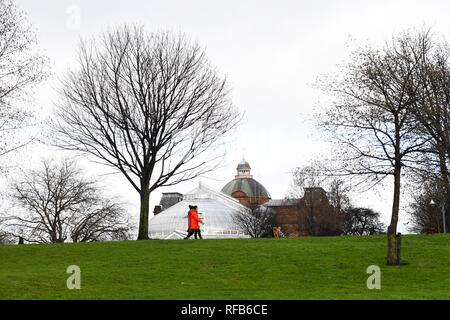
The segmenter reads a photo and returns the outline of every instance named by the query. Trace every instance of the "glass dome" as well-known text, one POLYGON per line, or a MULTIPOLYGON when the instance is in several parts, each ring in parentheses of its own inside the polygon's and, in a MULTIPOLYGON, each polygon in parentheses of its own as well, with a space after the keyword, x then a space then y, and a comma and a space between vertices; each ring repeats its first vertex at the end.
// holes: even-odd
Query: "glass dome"
POLYGON ((155 239, 181 239, 186 236, 188 223, 187 216, 189 205, 198 205, 199 216, 204 219, 205 224, 202 225, 201 230, 203 238, 234 238, 249 237, 234 224, 232 216, 239 212, 249 212, 248 208, 242 205, 235 199, 204 185, 200 183, 198 187, 185 195, 182 201, 163 211, 149 220, 149 237, 155 239))

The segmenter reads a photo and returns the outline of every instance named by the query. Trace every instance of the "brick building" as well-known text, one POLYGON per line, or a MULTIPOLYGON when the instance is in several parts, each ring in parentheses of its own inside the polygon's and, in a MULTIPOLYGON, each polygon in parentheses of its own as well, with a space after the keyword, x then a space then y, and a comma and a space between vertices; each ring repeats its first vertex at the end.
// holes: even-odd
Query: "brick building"
POLYGON ((333 208, 330 204, 326 193, 324 189, 319 187, 311 188, 305 188, 304 196, 299 199, 272 199, 266 188, 259 182, 255 180, 251 174, 251 167, 247 161, 243 160, 237 165, 237 174, 234 179, 225 185, 221 191, 226 194, 238 200, 242 204, 250 209, 254 209, 261 206, 272 209, 275 215, 275 225, 281 227, 282 232, 286 235, 293 236, 300 236, 315 233, 322 228, 325 224, 322 225, 322 218, 326 217, 328 223, 333 208))

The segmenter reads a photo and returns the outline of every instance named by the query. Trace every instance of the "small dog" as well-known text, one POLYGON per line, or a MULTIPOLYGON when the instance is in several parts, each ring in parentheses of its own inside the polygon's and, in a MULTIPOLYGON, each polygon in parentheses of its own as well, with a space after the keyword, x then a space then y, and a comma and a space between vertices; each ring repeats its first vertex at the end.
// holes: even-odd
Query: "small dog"
POLYGON ((273 237, 278 238, 282 237, 281 227, 274 227, 273 230, 273 237))

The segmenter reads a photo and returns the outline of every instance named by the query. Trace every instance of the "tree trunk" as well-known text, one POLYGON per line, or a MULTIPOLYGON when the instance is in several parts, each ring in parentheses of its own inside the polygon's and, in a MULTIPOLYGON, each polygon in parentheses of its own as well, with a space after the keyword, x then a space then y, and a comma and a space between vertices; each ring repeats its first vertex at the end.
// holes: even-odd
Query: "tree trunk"
POLYGON ((150 192, 148 187, 146 187, 141 189, 140 204, 140 210, 139 231, 137 240, 144 240, 149 239, 148 232, 149 209, 149 202, 150 192))
POLYGON ((450 194, 449 175, 446 160, 447 162, 446 156, 446 152, 444 151, 439 150, 439 164, 441 176, 442 181, 447 194, 450 194))
MULTIPOLYGON (((440 201, 444 202, 440 205, 442 206, 443 205, 445 209, 450 198, 450 189, 449 174, 446 160, 446 152, 444 151, 439 150, 439 163, 441 175, 441 179, 444 186, 445 191, 444 198, 440 201)), ((443 229, 446 229, 446 226, 443 225, 443 229)), ((446 210, 441 214, 445 214, 447 210, 446 210)), ((444 221, 442 221, 442 224, 444 224, 444 221)), ((448 220, 444 219, 442 219, 446 221, 448 220)))
POLYGON ((400 260, 399 239, 397 236, 397 227, 399 210, 400 198, 400 191, 401 167, 399 163, 396 163, 394 171, 394 195, 391 220, 388 230, 387 234, 388 240, 388 248, 387 265, 396 265, 400 264, 400 260))
POLYGON ((316 234, 316 229, 314 217, 313 196, 311 192, 310 191, 308 199, 310 207, 309 216, 309 230, 310 236, 315 236, 316 234))

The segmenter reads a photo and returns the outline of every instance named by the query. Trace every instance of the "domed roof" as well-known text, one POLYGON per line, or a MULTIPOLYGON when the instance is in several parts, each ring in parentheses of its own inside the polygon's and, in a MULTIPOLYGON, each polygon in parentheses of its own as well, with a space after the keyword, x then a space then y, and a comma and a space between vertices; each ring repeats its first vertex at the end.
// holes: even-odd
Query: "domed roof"
POLYGON ((242 161, 238 164, 237 169, 238 170, 250 170, 251 168, 248 162, 244 159, 242 159, 242 161))
POLYGON ((251 168, 248 162, 243 158, 242 161, 238 164, 237 168, 237 174, 234 180, 231 181, 224 186, 221 191, 222 192, 230 196, 237 191, 241 191, 245 193, 249 197, 264 197, 271 198, 268 192, 262 184, 255 180, 251 174, 251 168))
POLYGON ((226 184, 222 189, 221 192, 231 196, 234 192, 238 191, 242 191, 249 197, 265 197, 270 198, 270 195, 264 186, 253 178, 235 178, 235 179, 226 184))

